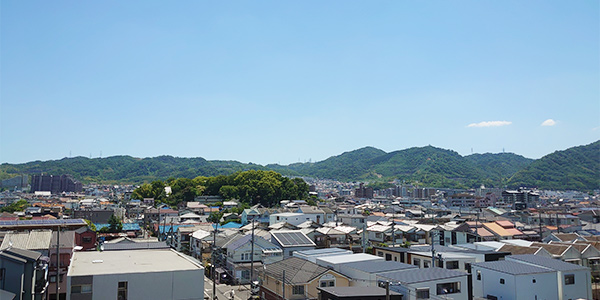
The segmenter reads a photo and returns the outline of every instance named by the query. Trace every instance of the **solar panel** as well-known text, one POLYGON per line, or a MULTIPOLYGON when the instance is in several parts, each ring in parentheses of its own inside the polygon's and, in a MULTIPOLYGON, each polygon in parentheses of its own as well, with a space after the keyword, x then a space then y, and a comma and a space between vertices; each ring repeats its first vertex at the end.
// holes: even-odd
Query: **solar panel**
POLYGON ((308 237, 301 232, 274 232, 273 234, 277 237, 282 244, 283 246, 306 245, 312 245, 313 243, 308 237))

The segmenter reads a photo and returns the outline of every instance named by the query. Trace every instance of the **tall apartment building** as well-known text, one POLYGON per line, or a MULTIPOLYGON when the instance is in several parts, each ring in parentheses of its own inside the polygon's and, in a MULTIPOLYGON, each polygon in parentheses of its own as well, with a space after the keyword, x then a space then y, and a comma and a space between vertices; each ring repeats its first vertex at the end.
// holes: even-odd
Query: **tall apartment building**
POLYGON ((535 203, 539 201, 539 194, 533 191, 529 190, 521 189, 516 190, 506 190, 502 192, 502 197, 505 202, 513 204, 516 203, 524 203, 528 207, 532 207, 535 203))
POLYGON ((372 199, 374 194, 373 189, 372 187, 365 187, 363 183, 360 183, 359 188, 355 189, 355 197, 358 198, 363 198, 372 199))
POLYGON ((65 192, 82 192, 82 184, 69 175, 49 175, 41 174, 39 175, 32 175, 31 184, 31 192, 40 191, 49 191, 54 194, 65 192))

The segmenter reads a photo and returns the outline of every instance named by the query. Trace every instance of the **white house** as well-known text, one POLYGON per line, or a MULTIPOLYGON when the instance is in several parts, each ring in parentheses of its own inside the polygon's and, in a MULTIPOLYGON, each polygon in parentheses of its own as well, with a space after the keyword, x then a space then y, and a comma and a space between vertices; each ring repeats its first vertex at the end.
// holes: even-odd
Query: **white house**
POLYGON ((426 268, 428 269, 408 270, 378 274, 377 277, 378 282, 390 282, 390 290, 403 294, 405 300, 427 299, 431 298, 436 299, 444 299, 465 300, 469 300, 468 281, 468 274, 462 271, 450 270, 438 268, 426 268))
MULTIPOLYGON (((226 245, 227 257, 227 268, 237 281, 241 283, 246 283, 250 282, 250 261, 255 263, 255 268, 262 268, 260 264, 267 264, 282 260, 283 258, 283 254, 282 249, 259 236, 254 235, 254 252, 252 252, 252 235, 248 234, 226 245)), ((255 272, 254 275, 257 276, 259 272, 255 272)))
POLYGON ((476 263, 472 265, 473 283, 473 296, 478 297, 484 297, 488 299, 545 299, 549 300, 586 299, 592 299, 591 277, 589 268, 537 255, 519 255, 507 256, 504 261, 476 263))
POLYGON ((286 222, 292 225, 296 226, 307 221, 312 221, 316 223, 317 218, 316 214, 293 213, 286 212, 284 213, 270 214, 269 225, 273 225, 282 222, 286 222))
POLYGON ((75 252, 67 274, 67 300, 97 300, 110 298, 135 300, 150 299, 203 299, 204 291, 204 268, 197 262, 184 256, 173 250, 125 250, 123 251, 89 251, 75 252))
POLYGON ((591 274, 590 269, 576 264, 564 262, 559 260, 546 258, 536 255, 514 255, 505 257, 507 261, 513 261, 523 263, 528 265, 537 266, 553 270, 556 272, 556 280, 554 284, 558 287, 558 300, 577 299, 592 299, 591 274))

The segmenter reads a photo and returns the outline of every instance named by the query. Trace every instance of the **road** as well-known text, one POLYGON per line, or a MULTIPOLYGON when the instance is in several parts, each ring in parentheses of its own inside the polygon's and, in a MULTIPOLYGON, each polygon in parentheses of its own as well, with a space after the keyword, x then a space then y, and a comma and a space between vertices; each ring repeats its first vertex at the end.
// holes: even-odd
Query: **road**
MULTIPOLYGON (((233 285, 234 286, 223 284, 216 284, 216 298, 222 300, 227 300, 231 299, 230 296, 230 291, 233 290, 234 292, 234 300, 247 300, 250 296, 249 285, 241 285, 237 286, 233 285)), ((212 280, 211 280, 205 276, 204 281, 205 295, 208 296, 208 299, 212 299, 213 291, 212 293, 213 284, 212 280)))

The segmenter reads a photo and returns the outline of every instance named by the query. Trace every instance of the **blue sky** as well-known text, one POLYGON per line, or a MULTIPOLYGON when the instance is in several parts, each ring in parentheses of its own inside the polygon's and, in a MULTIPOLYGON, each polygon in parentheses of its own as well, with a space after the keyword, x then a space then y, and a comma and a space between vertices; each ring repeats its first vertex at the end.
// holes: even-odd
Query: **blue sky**
POLYGON ((139 157, 167 155, 259 163, 289 163, 320 160, 369 145, 388 152, 428 144, 463 154, 508 151, 533 158, 600 139, 600 12, 599 1, 176 1, 13 1, 0 1, 0 162, 20 163, 35 160, 47 160, 73 156, 128 155, 139 157))

